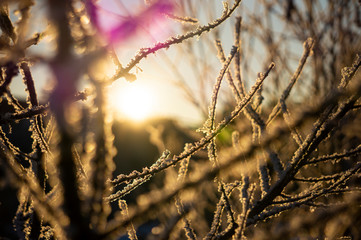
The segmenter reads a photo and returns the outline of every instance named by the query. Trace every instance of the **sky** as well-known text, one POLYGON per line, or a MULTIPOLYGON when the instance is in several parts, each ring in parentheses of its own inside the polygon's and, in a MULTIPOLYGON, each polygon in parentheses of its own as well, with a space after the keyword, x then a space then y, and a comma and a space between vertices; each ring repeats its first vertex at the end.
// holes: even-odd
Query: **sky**
MULTIPOLYGON (((123 94, 135 86, 141 86, 140 95, 144 95, 144 89, 148 89, 151 93, 145 101, 149 101, 148 117, 171 117, 188 124, 203 122, 203 117, 200 112, 185 99, 184 91, 175 86, 172 72, 164 61, 164 56, 166 53, 171 60, 177 56, 177 50, 172 48, 158 54, 152 55, 141 61, 132 72, 137 74, 137 80, 131 84, 124 79, 119 79, 110 86, 110 91, 112 95, 118 95, 109 101, 122 100, 118 96, 123 94)), ((172 36, 180 33, 180 24, 166 18, 156 22, 152 22, 154 27, 150 29, 144 29, 150 26, 147 25, 131 38, 115 46, 115 50, 121 63, 124 65, 133 57, 139 48, 153 46, 155 42, 163 41, 172 36)), ((131 0, 102 0, 97 3, 102 9, 100 15, 102 19, 104 26, 108 26, 123 20, 122 16, 138 14, 138 6, 144 7, 144 0, 131 0)), ((45 102, 53 84, 51 72, 45 64, 35 64, 31 69, 35 82, 39 98, 45 102)), ((32 10, 34 12, 32 21, 38 24, 30 26, 29 35, 49 29, 48 23, 43 21, 44 14, 46 14, 46 7, 43 1, 38 1, 32 10)), ((46 37, 36 46, 33 46, 29 51, 34 55, 44 56, 50 59, 55 50, 52 38, 46 37)), ((24 97, 24 86, 19 74, 14 80, 10 86, 13 93, 16 96, 24 97)), ((182 66, 181 70, 188 79, 190 70, 186 63, 181 62, 185 60, 180 58, 180 62, 173 63, 182 66)), ((117 108, 114 115, 117 117, 133 118, 117 108)), ((11 17, 14 23, 17 21, 18 16, 12 12, 11 17)), ((218 6, 220 11, 223 5, 219 3, 218 6)), ((129 103, 135 100, 129 99, 129 103)), ((191 41, 200 41, 196 39, 191 41)), ((116 108, 120 106, 113 106, 116 108)))
MULTIPOLYGON (((213 85, 222 66, 217 58, 213 45, 214 31, 202 37, 189 40, 182 46, 173 46, 166 50, 161 50, 157 54, 151 55, 141 61, 131 72, 137 74, 137 80, 131 83, 122 78, 113 83, 109 88, 110 96, 109 102, 114 109, 114 116, 120 118, 129 118, 135 121, 140 121, 150 117, 167 117, 174 118, 183 123, 191 125, 201 124, 205 119, 206 115, 186 98, 185 91, 175 84, 181 80, 188 85, 191 91, 190 95, 198 99, 201 104, 206 107, 209 103, 213 85)), ((143 20, 144 25, 131 37, 116 43, 114 48, 121 63, 125 66, 135 54, 139 48, 152 46, 157 42, 161 42, 172 36, 180 34, 182 27, 187 27, 168 18, 164 18, 156 21, 152 18, 143 20)), ((125 21, 130 16, 135 16, 145 9, 144 0, 102 0, 97 3, 101 10, 99 14, 101 19, 102 27, 110 29, 118 24, 125 21)), ((52 85, 52 75, 45 64, 36 64, 31 69, 33 74, 40 99, 46 100, 52 85)), ((207 7, 197 9, 193 12, 199 20, 201 25, 205 24, 211 19, 219 18, 223 8, 222 2, 217 0, 204 0, 199 2, 207 7), (212 8, 210 12, 207 8, 212 8)), ((235 19, 229 19, 221 25, 218 35, 224 45, 225 52, 227 56, 233 42, 232 25, 235 19)), ((48 23, 41 20, 45 13, 44 1, 38 1, 33 11, 38 13, 33 15, 37 24, 31 26, 30 33, 48 29, 48 23)), ((50 58, 55 49, 51 38, 45 37, 38 46, 34 46, 30 50, 32 54, 45 56, 50 58)), ((11 84, 12 92, 17 96, 24 96, 24 87, 20 75, 11 84)), ((257 58, 253 58, 250 64, 255 74, 249 78, 255 77, 257 73, 263 70, 257 58)), ((245 0, 240 4, 243 9, 257 11, 257 7, 252 0, 245 0)), ((220 101, 228 102, 229 94, 222 94, 226 97, 220 101)), ((112 66, 108 69, 104 69, 104 75, 112 71, 112 66)), ((295 48, 301 50, 303 46, 295 46, 295 48)), ((13 20, 16 21, 16 15, 12 15, 13 20)), ((234 1, 227 1, 232 5, 234 1)), ((175 7, 175 15, 177 12, 177 7, 175 7)), ((236 14, 240 14, 239 10, 236 14)))

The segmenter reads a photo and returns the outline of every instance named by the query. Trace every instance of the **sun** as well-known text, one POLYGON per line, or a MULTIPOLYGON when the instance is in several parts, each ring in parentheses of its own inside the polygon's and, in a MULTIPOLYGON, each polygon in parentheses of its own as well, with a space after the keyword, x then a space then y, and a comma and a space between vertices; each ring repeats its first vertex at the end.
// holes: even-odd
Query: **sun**
POLYGON ((109 93, 109 103, 111 107, 115 112, 115 117, 127 118, 134 121, 141 121, 146 119, 150 117, 154 109, 155 99, 154 91, 151 87, 144 84, 138 80, 130 83, 118 84, 114 84, 110 86, 109 93))

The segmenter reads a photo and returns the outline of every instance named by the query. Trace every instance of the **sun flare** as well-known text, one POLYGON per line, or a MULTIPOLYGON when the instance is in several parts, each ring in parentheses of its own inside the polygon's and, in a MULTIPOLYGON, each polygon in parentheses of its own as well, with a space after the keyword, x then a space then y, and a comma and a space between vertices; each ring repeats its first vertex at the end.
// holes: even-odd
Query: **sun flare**
POLYGON ((115 115, 121 117, 130 119, 136 121, 141 121, 151 116, 154 109, 155 96, 151 88, 137 81, 136 82, 128 83, 122 85, 118 85, 114 84, 110 87, 109 92, 109 101, 111 108, 115 110, 115 115))

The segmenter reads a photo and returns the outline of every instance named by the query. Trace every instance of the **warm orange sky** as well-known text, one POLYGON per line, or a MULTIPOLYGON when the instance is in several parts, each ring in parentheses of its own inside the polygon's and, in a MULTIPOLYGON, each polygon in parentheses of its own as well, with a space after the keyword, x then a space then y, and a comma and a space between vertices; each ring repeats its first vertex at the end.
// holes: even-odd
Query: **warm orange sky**
MULTIPOLYGON (((149 56, 141 61, 131 72, 136 74, 138 79, 133 83, 129 83, 124 79, 119 79, 110 87, 113 98, 115 116, 130 118, 136 117, 138 121, 142 118, 158 116, 175 117, 181 122, 196 124, 201 124, 205 119, 200 110, 195 107, 185 98, 184 91, 175 85, 179 74, 190 88, 193 95, 199 98, 204 98, 203 104, 206 108, 209 103, 212 87, 221 68, 213 47, 213 32, 204 34, 200 39, 194 38, 182 44, 186 46, 190 41, 197 51, 186 52, 185 47, 173 46, 154 55, 149 56), (122 103, 124 95, 129 97, 128 103, 122 103), (178 75, 171 69, 171 65, 177 67, 178 75), (201 90, 205 90, 207 95, 201 96, 201 90), (138 113, 131 113, 133 108, 138 109, 138 113), (205 81, 205 86, 199 84, 200 80, 205 81), (139 105, 143 107, 144 112, 140 113, 139 105), (198 63, 199 59, 203 60, 205 65, 198 63), (209 67, 204 70, 204 66, 209 67)), ((167 18, 154 22, 152 18, 144 20, 145 24, 131 37, 113 46, 121 63, 125 66, 135 54, 139 48, 153 46, 155 42, 163 40, 181 33, 181 24, 167 18), (152 24, 150 29, 148 22, 152 24)), ((144 0, 125 0, 121 1, 111 0, 102 0, 98 3, 103 9, 100 15, 104 26, 108 27, 124 20, 129 15, 136 14, 140 11, 136 6, 144 6, 144 0)), ((32 70, 40 98, 46 100, 51 84, 51 75, 47 67, 41 64, 36 64, 32 70)), ((207 3, 207 7, 213 6, 211 17, 207 8, 196 9, 201 25, 206 24, 209 19, 214 19, 220 16, 223 7, 221 1, 214 0, 211 5, 207 3)), ((233 42, 232 25, 233 20, 229 19, 220 26, 219 37, 222 41, 227 55, 233 42)), ((38 45, 30 48, 36 54, 48 57, 54 52, 51 38, 47 37, 38 45)), ((11 89, 15 95, 24 95, 24 87, 20 75, 11 83, 11 89)), ((254 73, 249 79, 255 79, 257 72, 262 71, 260 60, 255 60, 249 63, 254 73)), ((29 34, 46 29, 47 23, 38 20, 39 24, 33 26, 29 34)), ((245 9, 257 9, 252 0, 243 0, 240 6, 245 9)), ((42 14, 33 14, 35 18, 41 19, 41 15, 45 13, 43 3, 37 2, 38 6, 33 9, 42 14)), ((298 50, 302 51, 302 45, 299 45, 298 50)), ((12 15, 14 19, 16 22, 16 16, 12 15)), ((231 5, 234 1, 228 1, 231 5)), ((104 69, 105 73, 110 69, 104 69)), ((239 15, 240 11, 234 14, 239 15)))

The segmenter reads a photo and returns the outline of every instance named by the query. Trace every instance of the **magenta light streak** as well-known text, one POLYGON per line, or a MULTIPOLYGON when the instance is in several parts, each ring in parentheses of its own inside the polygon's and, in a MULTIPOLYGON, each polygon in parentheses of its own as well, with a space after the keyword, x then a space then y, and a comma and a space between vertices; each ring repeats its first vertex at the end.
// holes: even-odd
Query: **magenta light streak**
MULTIPOLYGON (((170 0, 160 0, 156 1, 150 6, 139 10, 135 13, 129 13, 128 16, 122 16, 120 15, 116 18, 111 19, 111 16, 103 15, 101 19, 100 15, 102 14, 100 7, 90 0, 87 3, 87 11, 92 23, 96 28, 101 36, 104 37, 108 44, 117 45, 126 41, 135 36, 140 32, 145 32, 151 35, 157 36, 162 30, 156 28, 166 28, 166 21, 168 20, 165 15, 172 13, 174 7, 170 0)), ((112 14, 116 16, 116 13, 112 14)))

